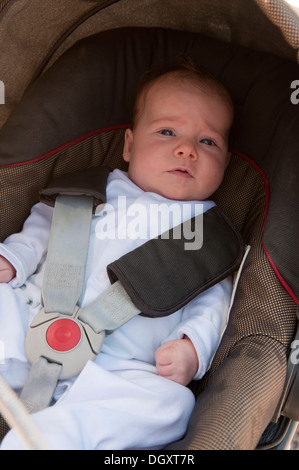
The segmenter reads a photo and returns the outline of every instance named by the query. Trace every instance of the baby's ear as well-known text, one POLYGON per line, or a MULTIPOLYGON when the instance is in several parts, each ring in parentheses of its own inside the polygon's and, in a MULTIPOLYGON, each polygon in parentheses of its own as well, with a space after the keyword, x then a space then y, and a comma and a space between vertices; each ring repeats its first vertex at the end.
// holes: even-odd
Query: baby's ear
POLYGON ((125 133, 125 139, 123 151, 123 157, 126 162, 129 162, 130 160, 131 152, 133 141, 133 133, 132 129, 128 128, 125 133))

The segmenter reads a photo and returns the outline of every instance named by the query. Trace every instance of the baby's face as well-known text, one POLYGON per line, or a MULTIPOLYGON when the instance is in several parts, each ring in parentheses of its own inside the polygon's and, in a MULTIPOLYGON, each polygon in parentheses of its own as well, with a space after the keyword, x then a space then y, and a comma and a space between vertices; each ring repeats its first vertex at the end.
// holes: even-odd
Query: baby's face
POLYGON ((232 117, 225 101, 216 94, 206 94, 191 83, 168 78, 158 81, 147 90, 137 124, 133 131, 128 129, 125 136, 124 159, 129 162, 129 178, 144 191, 157 193, 169 199, 182 200, 203 200, 209 197, 220 185, 229 159, 228 148, 228 135, 232 117))

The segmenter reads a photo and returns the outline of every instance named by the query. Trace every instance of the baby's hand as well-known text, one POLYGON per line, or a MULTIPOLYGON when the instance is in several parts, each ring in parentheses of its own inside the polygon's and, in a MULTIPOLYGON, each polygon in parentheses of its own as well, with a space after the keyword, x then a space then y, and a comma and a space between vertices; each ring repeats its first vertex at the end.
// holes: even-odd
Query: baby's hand
POLYGON ((183 339, 175 340, 167 342, 158 348, 155 354, 156 365, 159 375, 186 386, 194 377, 198 369, 198 359, 196 351, 192 343, 188 337, 184 337, 183 339))
POLYGON ((5 257, 0 256, 0 283, 7 283, 13 279, 15 277, 16 273, 15 269, 9 261, 4 258, 5 257))

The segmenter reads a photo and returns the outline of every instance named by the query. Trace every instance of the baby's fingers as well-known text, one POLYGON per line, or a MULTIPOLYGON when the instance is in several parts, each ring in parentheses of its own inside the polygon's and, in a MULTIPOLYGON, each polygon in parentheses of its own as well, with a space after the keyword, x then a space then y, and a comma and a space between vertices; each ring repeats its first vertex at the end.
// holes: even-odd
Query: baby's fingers
POLYGON ((0 257, 0 283, 6 283, 10 281, 15 277, 16 273, 15 269, 11 264, 11 263, 1 256, 0 257))
POLYGON ((162 366, 168 365, 172 362, 172 358, 171 349, 168 347, 164 345, 162 345, 156 350, 155 355, 156 364, 159 365, 164 365, 162 366))
POLYGON ((172 364, 160 365, 162 364, 156 364, 157 371, 159 376, 170 379, 172 379, 174 373, 174 369, 172 364))

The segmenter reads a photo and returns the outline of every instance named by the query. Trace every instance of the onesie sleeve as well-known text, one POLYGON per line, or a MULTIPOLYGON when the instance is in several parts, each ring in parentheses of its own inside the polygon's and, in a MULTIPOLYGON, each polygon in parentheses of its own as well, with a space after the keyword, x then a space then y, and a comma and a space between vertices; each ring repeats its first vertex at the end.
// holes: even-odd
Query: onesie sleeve
POLYGON ((181 339, 186 335, 192 342, 198 355, 199 367, 194 379, 195 380, 201 379, 208 369, 216 351, 226 327, 229 313, 229 308, 232 291, 232 281, 230 276, 199 295, 183 308, 181 321, 175 332, 171 335, 172 337, 166 338, 165 342, 171 339, 181 339))
POLYGON ((4 257, 13 265, 16 270, 16 277, 9 283, 13 287, 18 287, 22 285, 30 275, 34 273, 47 251, 48 244, 53 213, 53 208, 42 203, 38 203, 33 207, 29 216, 25 222, 22 231, 8 237, 0 246, 0 255, 4 257))

